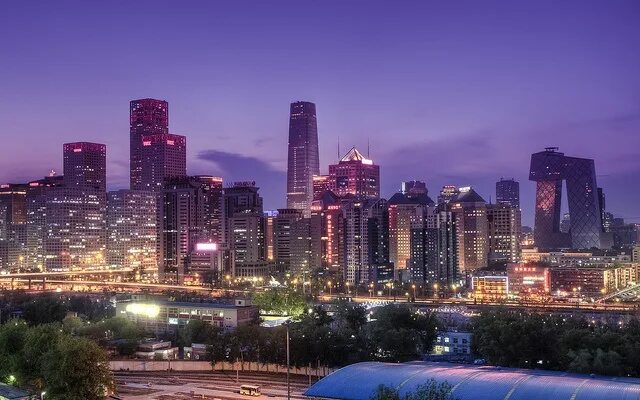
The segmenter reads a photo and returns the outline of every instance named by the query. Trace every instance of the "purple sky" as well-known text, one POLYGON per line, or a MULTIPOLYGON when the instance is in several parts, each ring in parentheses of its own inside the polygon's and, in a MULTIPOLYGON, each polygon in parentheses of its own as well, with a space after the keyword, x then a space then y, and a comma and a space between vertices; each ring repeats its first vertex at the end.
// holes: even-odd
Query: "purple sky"
POLYGON ((289 102, 304 99, 317 103, 322 171, 336 159, 338 135, 344 153, 354 144, 366 152, 367 140, 371 141, 371 157, 381 166, 383 194, 388 197, 407 179, 425 179, 433 196, 443 184, 472 185, 487 199, 494 196, 494 181, 504 175, 521 181, 524 222, 531 225, 534 183, 527 181, 529 155, 547 146, 558 146, 568 155, 595 158, 599 185, 605 188, 608 210, 640 223, 640 1, 460 1, 450 2, 294 1, 217 2, 205 1, 4 2, 0 15, 0 182, 19 182, 44 176, 50 168, 61 170, 63 141, 86 140, 108 144, 109 188, 128 186, 128 101, 140 97, 158 97, 170 102, 170 131, 188 136, 188 173, 220 174, 228 181, 254 178, 261 187, 268 209, 284 206, 286 151, 289 102))

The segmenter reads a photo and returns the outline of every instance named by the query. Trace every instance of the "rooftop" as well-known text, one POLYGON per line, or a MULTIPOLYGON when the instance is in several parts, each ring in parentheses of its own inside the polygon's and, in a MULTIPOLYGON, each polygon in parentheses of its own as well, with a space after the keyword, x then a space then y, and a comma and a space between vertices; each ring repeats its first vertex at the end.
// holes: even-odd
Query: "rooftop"
POLYGON ((433 379, 437 382, 447 382, 453 386, 453 395, 460 400, 525 400, 538 399, 561 400, 623 400, 640 399, 640 379, 630 378, 594 376, 551 371, 517 369, 429 362, 418 362, 399 364, 372 362, 364 362, 351 365, 334 372, 311 386, 304 394, 309 397, 324 399, 368 400, 380 384, 398 389, 401 395, 415 391, 416 387, 433 379))

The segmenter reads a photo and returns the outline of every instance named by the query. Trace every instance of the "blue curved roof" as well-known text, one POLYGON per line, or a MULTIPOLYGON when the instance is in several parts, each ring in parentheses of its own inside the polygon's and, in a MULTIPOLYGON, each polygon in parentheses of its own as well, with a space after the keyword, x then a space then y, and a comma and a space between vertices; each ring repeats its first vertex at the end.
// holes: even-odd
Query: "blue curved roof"
POLYGON ((418 385, 425 383, 432 379, 438 382, 446 381, 453 386, 453 395, 461 400, 640 400, 640 379, 630 378, 593 376, 551 371, 517 369, 430 362, 420 362, 399 364, 372 362, 365 362, 351 365, 336 371, 311 386, 304 394, 309 397, 325 399, 368 400, 380 384, 398 389, 401 395, 414 391, 418 385))

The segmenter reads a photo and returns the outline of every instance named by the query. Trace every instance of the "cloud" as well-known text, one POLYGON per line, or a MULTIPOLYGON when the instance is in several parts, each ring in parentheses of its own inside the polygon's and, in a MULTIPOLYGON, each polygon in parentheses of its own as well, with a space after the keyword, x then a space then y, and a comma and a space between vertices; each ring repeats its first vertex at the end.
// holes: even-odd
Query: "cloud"
POLYGON ((286 182, 286 173, 273 168, 270 163, 254 157, 233 153, 216 150, 205 150, 198 153, 197 160, 203 161, 189 170, 194 171, 198 171, 196 173, 221 175, 224 179, 226 185, 236 181, 255 181, 256 185, 260 187, 260 192, 264 199, 265 209, 283 208, 285 204, 286 182))

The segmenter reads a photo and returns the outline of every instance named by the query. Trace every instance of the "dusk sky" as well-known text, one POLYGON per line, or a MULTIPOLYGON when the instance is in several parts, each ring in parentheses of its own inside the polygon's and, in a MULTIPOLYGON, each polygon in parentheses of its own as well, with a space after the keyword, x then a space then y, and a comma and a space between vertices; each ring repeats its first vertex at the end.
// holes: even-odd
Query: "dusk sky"
POLYGON ((50 169, 62 170, 62 142, 93 141, 108 144, 108 184, 111 189, 128 187, 128 101, 148 96, 169 101, 170 131, 188 137, 188 173, 222 175, 226 181, 257 180, 268 209, 284 207, 289 103, 298 99, 316 102, 322 171, 337 158, 337 138, 344 154, 353 144, 365 153, 370 140, 371 158, 381 166, 383 196, 390 197, 403 180, 418 179, 426 181, 433 198, 443 184, 471 185, 488 200, 495 197, 494 182, 502 176, 520 180, 524 224, 533 224, 534 183, 527 180, 530 154, 555 145, 568 155, 595 158, 599 185, 605 190, 609 212, 640 223, 640 1, 398 1, 257 1, 253 2, 181 1, 5 1, 0 8, 0 182, 22 182, 46 175, 50 169))

